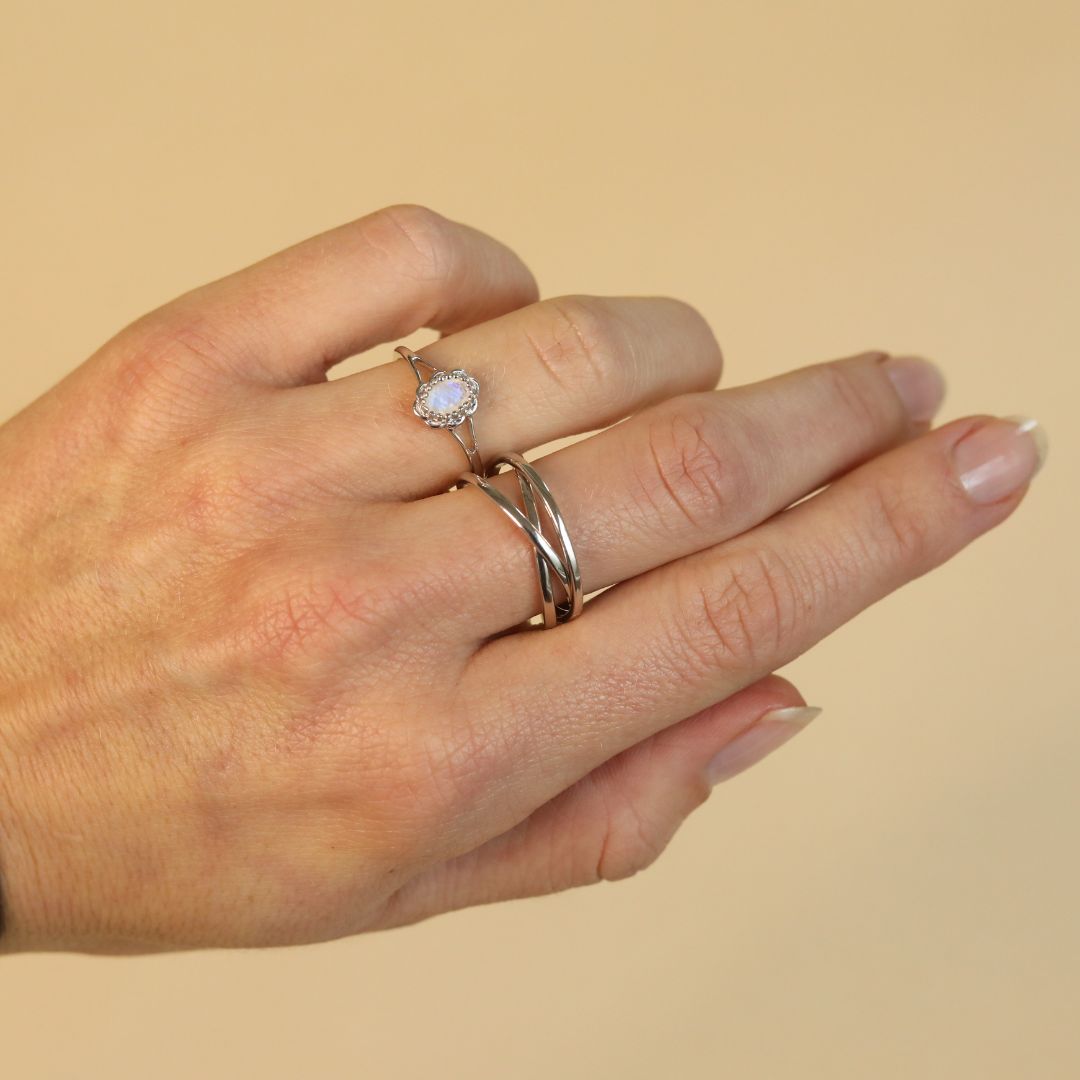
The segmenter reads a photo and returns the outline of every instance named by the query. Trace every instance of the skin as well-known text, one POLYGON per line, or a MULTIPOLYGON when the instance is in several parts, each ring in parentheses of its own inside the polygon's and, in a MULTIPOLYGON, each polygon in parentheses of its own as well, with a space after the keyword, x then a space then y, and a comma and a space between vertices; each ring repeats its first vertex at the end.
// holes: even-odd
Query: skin
POLYGON ((702 316, 675 299, 568 297, 540 301, 530 271, 502 244, 418 206, 384 209, 185 295, 132 324, 0 431, 0 853, 7 922, 0 949, 110 952, 311 942, 407 923, 450 909, 627 876, 647 865, 710 790, 710 762, 775 709, 805 704, 793 685, 771 673, 888 592, 938 565, 1013 512, 1038 461, 1034 446, 1014 488, 991 501, 974 501, 957 477, 957 446, 1003 420, 971 416, 930 431, 935 374, 922 369, 921 410, 907 408, 878 350, 718 393, 722 354, 702 316), (532 449, 556 437, 607 429, 539 461, 573 534, 588 591, 606 588, 575 622, 544 633, 519 628, 539 608, 532 548, 477 490, 447 490, 465 466, 461 448, 411 414, 415 379, 401 360, 328 382, 333 363, 426 326, 442 335, 421 351, 436 367, 465 367, 482 382, 478 432, 485 455, 532 449))

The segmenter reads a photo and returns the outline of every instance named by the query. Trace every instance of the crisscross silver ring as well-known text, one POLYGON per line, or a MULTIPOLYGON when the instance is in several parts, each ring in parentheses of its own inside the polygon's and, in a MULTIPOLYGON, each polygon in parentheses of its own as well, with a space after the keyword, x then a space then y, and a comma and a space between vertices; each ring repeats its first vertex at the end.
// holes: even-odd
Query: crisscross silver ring
POLYGON ((461 368, 448 371, 438 370, 419 355, 400 345, 394 350, 407 361, 417 379, 418 385, 413 408, 414 413, 430 427, 447 429, 464 451, 470 468, 475 474, 484 475, 484 466, 477 443, 473 415, 478 407, 480 386, 478 381, 461 368), (420 365, 428 369, 430 375, 426 380, 420 370, 420 365))
POLYGON ((537 471, 520 455, 508 454, 495 459, 491 466, 495 476, 504 465, 513 468, 518 478, 524 511, 492 484, 487 477, 473 473, 462 473, 459 482, 469 483, 488 495, 511 521, 526 534, 534 546, 541 596, 544 629, 549 629, 575 618, 582 612, 583 598, 580 570, 572 542, 562 515, 550 490, 537 471), (540 512, 541 506, 554 536, 554 543, 545 536, 540 512), (556 601, 552 573, 559 582, 563 595, 563 600, 556 601))

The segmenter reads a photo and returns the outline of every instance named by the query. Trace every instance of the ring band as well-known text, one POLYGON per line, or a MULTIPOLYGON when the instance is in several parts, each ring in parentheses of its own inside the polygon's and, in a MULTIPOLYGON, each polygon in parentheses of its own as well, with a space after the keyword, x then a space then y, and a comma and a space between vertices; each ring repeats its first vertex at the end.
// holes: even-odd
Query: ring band
POLYGON ((544 629, 549 629, 576 618, 582 612, 583 596, 579 564, 564 519, 550 490, 537 471, 521 455, 509 454, 497 458, 492 464, 493 476, 505 465, 512 468, 517 475, 525 511, 492 485, 486 476, 470 473, 463 473, 459 480, 473 485, 490 497, 507 517, 528 536, 534 546, 541 596, 544 629), (555 545, 544 536, 539 507, 542 507, 555 535, 555 545), (552 572, 561 584, 565 599, 559 602, 555 599, 552 572))
POLYGON ((470 468, 475 474, 484 475, 484 465, 477 443, 473 417, 479 402, 479 381, 460 368, 449 371, 438 370, 419 355, 400 345, 394 350, 407 361, 417 379, 418 387, 413 407, 414 413, 430 427, 447 429, 464 451, 470 468), (418 365, 422 365, 431 372, 430 377, 425 380, 418 365), (467 437, 462 434, 462 427, 467 431, 467 437))

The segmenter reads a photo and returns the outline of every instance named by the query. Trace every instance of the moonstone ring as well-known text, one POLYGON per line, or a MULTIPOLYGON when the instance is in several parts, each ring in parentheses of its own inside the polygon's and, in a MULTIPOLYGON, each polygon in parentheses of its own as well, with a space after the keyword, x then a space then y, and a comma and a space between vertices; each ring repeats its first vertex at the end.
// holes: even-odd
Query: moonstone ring
POLYGON ((413 409, 414 413, 430 427, 446 429, 464 450, 470 469, 477 475, 484 476, 484 466, 478 446, 472 417, 478 407, 480 386, 477 380, 462 369, 447 371, 438 370, 419 355, 400 345, 394 350, 408 361, 418 383, 413 409), (430 376, 425 380, 418 365, 422 365, 430 371, 430 376), (468 436, 462 434, 463 427, 468 436))

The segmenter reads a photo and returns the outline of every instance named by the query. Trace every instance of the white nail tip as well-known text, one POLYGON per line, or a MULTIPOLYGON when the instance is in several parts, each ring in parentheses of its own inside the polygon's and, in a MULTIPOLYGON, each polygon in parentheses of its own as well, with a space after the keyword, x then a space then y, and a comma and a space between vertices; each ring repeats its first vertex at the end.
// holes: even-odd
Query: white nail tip
POLYGON ((1037 474, 1045 462, 1048 452, 1048 437, 1045 429, 1036 419, 1018 415, 1009 415, 1002 418, 1016 425, 1019 432, 1029 435, 1035 447, 1038 463, 1032 476, 1037 474))
POLYGON ((822 707, 806 706, 793 706, 774 709, 762 715, 758 722, 780 722, 794 724, 801 727, 806 725, 823 712, 822 707))

